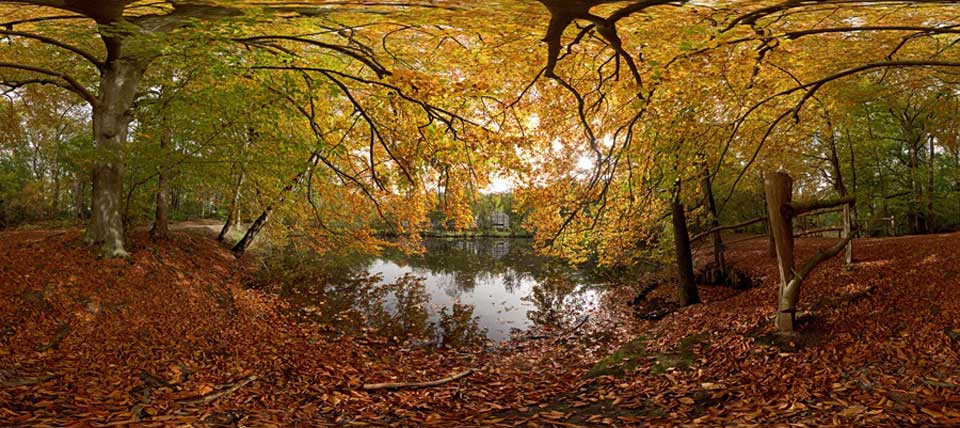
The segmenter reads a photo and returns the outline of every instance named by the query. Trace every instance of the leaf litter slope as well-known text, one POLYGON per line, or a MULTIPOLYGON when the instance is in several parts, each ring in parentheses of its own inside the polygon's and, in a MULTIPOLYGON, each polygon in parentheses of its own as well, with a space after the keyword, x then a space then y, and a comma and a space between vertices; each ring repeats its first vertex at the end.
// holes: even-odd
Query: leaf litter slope
POLYGON ((553 342, 525 346, 512 355, 488 355, 468 349, 428 350, 387 343, 373 337, 330 339, 321 326, 298 322, 280 298, 242 286, 250 268, 239 263, 213 240, 188 233, 177 233, 173 241, 154 245, 145 234, 133 234, 135 252, 129 260, 96 260, 80 242, 79 233, 4 232, 0 252, 0 318, 3 326, 0 358, 0 426, 60 425, 80 421, 92 426, 114 425, 165 426, 193 423, 203 426, 221 419, 240 419, 248 426, 335 426, 361 420, 374 424, 462 423, 516 403, 537 402, 571 386, 590 363, 587 356, 546 351, 553 342), (394 392, 363 392, 363 382, 435 380, 468 368, 478 370, 467 379, 441 388, 394 392), (196 399, 228 389, 255 375, 256 379, 211 401, 196 399), (66 324, 70 331, 51 349, 39 351, 66 324))
MULTIPOLYGON (((739 294, 706 289, 707 303, 678 311, 656 323, 632 320, 624 303, 632 288, 609 292, 605 307, 575 332, 560 330, 547 339, 513 343, 497 354, 475 349, 426 350, 383 341, 374 337, 330 338, 321 326, 296 321, 282 299, 242 286, 252 267, 240 263, 208 238, 178 232, 173 241, 154 245, 145 235, 133 234, 134 252, 130 260, 96 260, 79 241, 79 233, 6 232, 0 247, 0 426, 429 426, 753 426, 949 426, 960 422, 960 344, 960 234, 857 241, 855 266, 845 267, 836 259, 812 273, 802 293, 802 336, 794 340, 770 340, 777 272, 763 242, 735 245, 731 255, 734 264, 763 281, 762 286, 739 294), (634 361, 614 374, 587 377, 591 365, 642 334, 634 361), (362 383, 437 380, 469 368, 477 370, 463 379, 431 389, 363 392, 362 383), (689 364, 671 364, 681 347, 689 364)), ((799 240, 799 256, 808 256, 830 241, 813 238, 799 240)))

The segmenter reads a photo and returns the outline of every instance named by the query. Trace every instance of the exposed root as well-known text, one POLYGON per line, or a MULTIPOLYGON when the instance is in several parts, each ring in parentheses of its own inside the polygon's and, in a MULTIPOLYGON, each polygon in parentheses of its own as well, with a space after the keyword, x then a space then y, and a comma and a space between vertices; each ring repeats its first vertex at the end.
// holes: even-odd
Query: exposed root
POLYGON ((36 349, 40 352, 45 352, 52 349, 58 349, 60 344, 66 337, 70 333, 71 329, 70 325, 66 323, 61 323, 58 327, 54 336, 51 341, 46 344, 41 345, 36 349))

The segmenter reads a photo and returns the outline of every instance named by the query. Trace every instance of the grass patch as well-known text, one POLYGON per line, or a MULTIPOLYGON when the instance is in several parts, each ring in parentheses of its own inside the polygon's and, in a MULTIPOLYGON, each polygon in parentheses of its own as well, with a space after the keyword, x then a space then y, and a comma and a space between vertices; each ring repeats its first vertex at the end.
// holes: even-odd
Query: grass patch
POLYGON ((608 375, 621 376, 626 372, 635 369, 641 362, 645 362, 650 354, 645 350, 648 339, 644 337, 640 337, 625 344, 612 354, 601 360, 590 369, 587 374, 588 377, 596 377, 608 375))
POLYGON ((646 351, 646 343, 650 340, 642 337, 632 340, 607 357, 601 360, 588 371, 587 377, 595 377, 608 375, 621 376, 643 365, 652 363, 651 368, 651 374, 661 374, 666 372, 670 369, 686 370, 692 366, 696 357, 693 349, 707 338, 706 334, 687 335, 673 351, 664 353, 646 351))

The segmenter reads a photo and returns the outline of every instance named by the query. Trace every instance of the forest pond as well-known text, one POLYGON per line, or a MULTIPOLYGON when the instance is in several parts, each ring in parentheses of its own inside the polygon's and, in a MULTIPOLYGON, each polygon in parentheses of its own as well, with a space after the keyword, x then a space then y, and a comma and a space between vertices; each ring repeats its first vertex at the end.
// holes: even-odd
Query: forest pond
POLYGON ((574 269, 562 261, 536 255, 530 239, 512 238, 478 238, 474 239, 426 239, 424 254, 409 256, 392 252, 378 257, 364 256, 312 257, 301 255, 294 260, 287 256, 285 266, 273 266, 274 274, 285 277, 279 293, 296 306, 305 318, 321 324, 332 334, 365 332, 384 339, 424 345, 464 345, 503 342, 518 334, 536 334, 574 324, 596 305, 602 288, 601 281, 587 271, 574 269))

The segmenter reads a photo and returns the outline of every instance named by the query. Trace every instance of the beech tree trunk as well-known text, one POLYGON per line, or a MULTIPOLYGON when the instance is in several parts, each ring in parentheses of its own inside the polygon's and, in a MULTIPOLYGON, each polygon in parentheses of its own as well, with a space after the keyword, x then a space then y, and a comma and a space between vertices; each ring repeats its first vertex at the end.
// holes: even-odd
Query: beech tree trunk
MULTIPOLYGON (((851 225, 852 221, 851 214, 851 205, 843 205, 843 238, 850 237, 853 231, 851 225)), ((847 265, 852 264, 853 260, 852 253, 852 241, 849 241, 845 249, 845 262, 847 265)))
MULTIPOLYGON (((763 223, 766 230, 768 241, 768 256, 772 258, 776 258, 776 248, 769 217, 763 223)), ((762 201, 762 207, 761 212, 766 212, 768 205, 766 195, 764 190, 765 188, 765 177, 762 171, 759 175, 760 187, 760 198, 762 201)), ((762 218, 763 214, 760 215, 762 218)))
POLYGON ((251 225, 247 230, 243 237, 233 246, 232 250, 235 254, 238 257, 242 256, 252 243, 257 236, 268 222, 273 210, 273 206, 269 205, 251 225))
POLYGON ((245 178, 244 172, 242 170, 238 172, 238 177, 235 186, 227 218, 217 237, 218 241, 222 242, 226 236, 239 222, 239 206, 242 186, 245 178))
MULTIPOLYGON (((852 183, 852 191, 854 195, 857 195, 858 189, 858 185, 856 163, 856 158, 853 142, 847 134, 848 145, 850 157, 850 162, 849 162, 851 173, 852 183)), ((858 211, 856 204, 851 207, 852 213, 852 218, 859 218, 858 211)))
POLYGON ((927 136, 929 144, 929 152, 926 197, 926 209, 925 213, 926 229, 927 232, 932 232, 936 230, 936 226, 934 216, 934 190, 935 168, 935 138, 932 136, 927 136))
POLYGON ((780 332, 789 333, 794 331, 795 325, 796 306, 799 296, 799 287, 795 287, 791 290, 787 286, 792 280, 795 269, 794 254, 794 239, 791 213, 788 207, 792 199, 792 178, 784 173, 778 172, 765 175, 765 191, 767 203, 770 232, 775 241, 778 265, 780 276, 780 283, 776 324, 780 332))
POLYGON ((679 301, 682 306, 686 306, 698 303, 700 303, 700 299, 694 277, 691 247, 687 228, 685 210, 680 198, 680 183, 679 180, 675 186, 675 192, 671 202, 675 247, 678 271, 679 289, 679 301))
POLYGON ((919 234, 925 232, 925 220, 922 213, 923 201, 923 185, 919 175, 920 161, 920 148, 921 144, 919 135, 912 135, 909 137, 910 151, 910 156, 909 167, 913 193, 911 198, 912 200, 908 212, 909 221, 912 234, 919 234))
MULTIPOLYGON (((877 175, 880 187, 881 212, 883 217, 886 218, 890 217, 889 214, 887 199, 886 182, 884 171, 883 172, 882 160, 877 149, 875 147, 874 153, 877 164, 877 175)), ((896 235, 895 229, 891 236, 896 235)))
POLYGON ((167 175, 164 169, 168 145, 169 133, 168 128, 161 131, 160 145, 163 161, 159 167, 158 178, 158 183, 156 195, 156 207, 154 223, 150 232, 151 236, 155 239, 167 239, 169 236, 169 209, 168 192, 167 175))
POLYGON ((93 106, 93 127, 95 150, 93 172, 92 217, 86 234, 86 241, 100 246, 100 255, 107 258, 128 256, 124 246, 124 230, 121 212, 123 151, 126 145, 133 102, 138 84, 143 74, 144 67, 134 62, 118 59, 106 63, 100 79, 100 94, 97 104, 93 106))
MULTIPOLYGON (((831 134, 828 138, 830 153, 830 162, 834 178, 833 183, 835 189, 841 198, 848 195, 847 187, 844 183, 840 160, 838 154, 836 140, 832 134, 832 126, 831 129, 831 134)), ((843 228, 843 238, 849 237, 852 231, 851 226, 851 209, 850 205, 844 205, 842 214, 843 228)), ((845 260, 846 264, 852 264, 852 241, 849 241, 845 250, 845 260)))
POLYGON ((85 196, 87 192, 86 189, 86 178, 80 175, 75 176, 74 196, 74 207, 76 218, 78 224, 85 220, 86 203, 85 196))
POLYGON ((52 168, 52 173, 54 182, 53 197, 51 208, 51 213, 53 218, 58 218, 61 212, 60 208, 61 202, 61 187, 62 175, 60 161, 60 155, 61 149, 60 136, 57 136, 56 143, 56 148, 54 160, 52 168))
MULTIPOLYGON (((957 205, 958 211, 958 216, 960 216, 960 176, 955 173, 954 176, 954 190, 958 196, 957 205)), ((953 150, 954 155, 956 171, 960 170, 960 147, 958 147, 953 150)), ((960 221, 960 217, 958 217, 957 221, 960 221)))
MULTIPOLYGON (((710 169, 704 162, 703 169, 703 186, 706 198, 708 212, 711 218, 709 227, 712 229, 719 227, 720 224, 715 199, 712 190, 712 184, 710 176, 710 169)), ((726 270, 721 232, 716 231, 711 234, 714 256, 714 262, 724 278, 726 277, 726 270)))
MULTIPOLYGON (((258 218, 253 222, 244 235, 234 246, 232 250, 237 257, 241 257, 253 242, 256 237, 268 222, 274 208, 274 204, 270 204, 264 210, 258 218)), ((289 184, 282 189, 276 204, 281 205, 289 194, 293 192, 300 186, 307 175, 317 164, 320 160, 320 156, 319 152, 312 152, 307 164, 307 168, 297 174, 289 184)))

